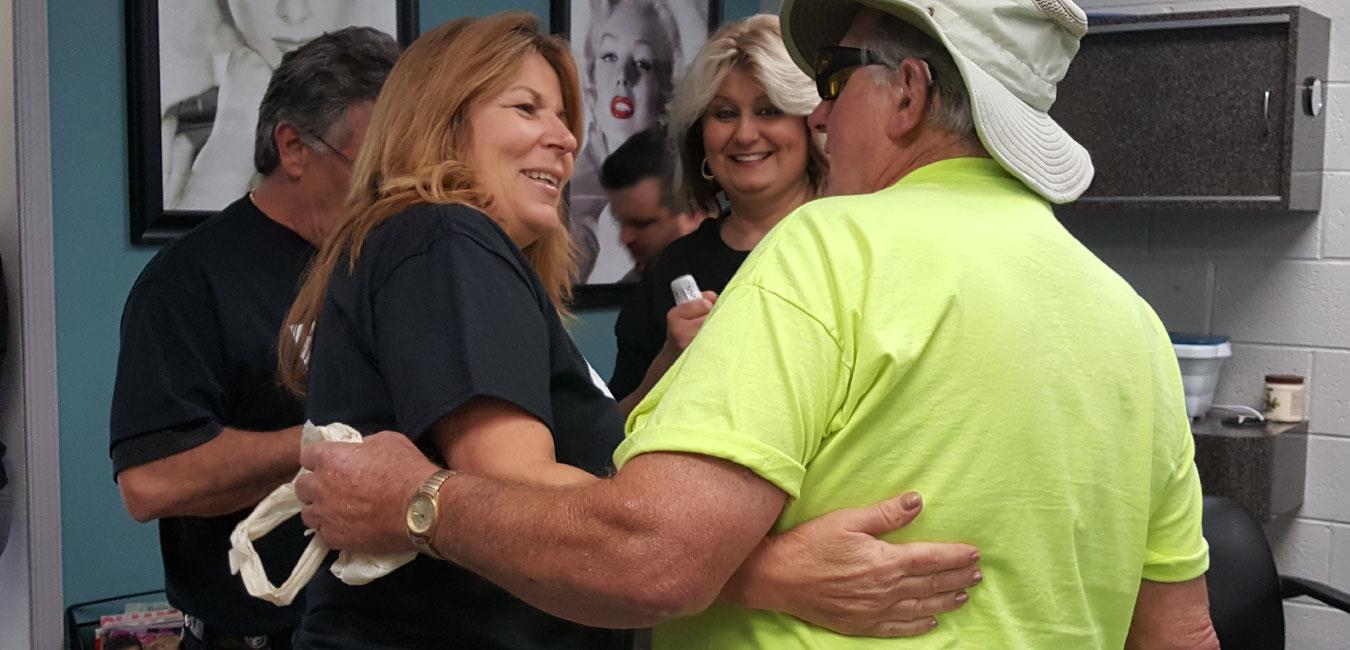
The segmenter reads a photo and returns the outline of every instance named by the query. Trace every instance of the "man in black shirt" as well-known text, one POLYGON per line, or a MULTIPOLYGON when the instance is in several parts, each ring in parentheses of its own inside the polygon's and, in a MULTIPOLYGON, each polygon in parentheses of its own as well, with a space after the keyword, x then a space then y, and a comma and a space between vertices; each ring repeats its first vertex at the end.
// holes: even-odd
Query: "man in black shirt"
MULTIPOLYGON (((374 101, 400 52, 392 37, 371 28, 348 28, 319 37, 285 57, 273 76, 260 106, 254 160, 262 179, 256 189, 162 250, 144 269, 128 296, 123 315, 119 361, 112 406, 110 455, 127 512, 140 522, 158 519, 168 600, 187 615, 184 648, 287 648, 303 607, 302 601, 281 609, 247 594, 240 579, 229 574, 227 555, 231 530, 259 500, 297 473, 303 404, 276 384, 276 340, 307 265, 326 231, 341 218, 343 200, 352 181, 352 162, 364 138, 374 101)), ((291 521, 284 531, 259 541, 256 546, 273 580, 291 570, 306 543, 299 521, 291 521)))

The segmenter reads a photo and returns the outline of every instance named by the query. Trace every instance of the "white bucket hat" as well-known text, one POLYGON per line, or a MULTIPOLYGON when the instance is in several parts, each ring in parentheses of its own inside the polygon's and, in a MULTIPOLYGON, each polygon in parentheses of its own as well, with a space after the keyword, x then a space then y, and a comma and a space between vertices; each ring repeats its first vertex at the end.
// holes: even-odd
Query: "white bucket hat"
POLYGON ((1077 199, 1089 186, 1094 172, 1089 153, 1046 113, 1055 100, 1057 83, 1062 80, 1088 26, 1085 13, 1070 0, 785 0, 781 13, 781 27, 785 43, 795 62, 810 75, 818 48, 838 44, 861 7, 871 7, 897 17, 923 30, 943 44, 956 62, 967 89, 976 131, 986 149, 1002 167, 1052 203, 1066 203, 1077 199))

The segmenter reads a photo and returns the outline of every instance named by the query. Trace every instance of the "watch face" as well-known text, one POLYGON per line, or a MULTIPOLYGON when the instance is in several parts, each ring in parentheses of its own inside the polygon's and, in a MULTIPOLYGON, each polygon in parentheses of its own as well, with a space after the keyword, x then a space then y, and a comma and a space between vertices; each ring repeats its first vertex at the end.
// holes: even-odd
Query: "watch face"
POLYGON ((434 523, 436 516, 436 503, 426 495, 419 493, 409 504, 407 511, 407 526, 410 532, 421 535, 428 532, 434 523))

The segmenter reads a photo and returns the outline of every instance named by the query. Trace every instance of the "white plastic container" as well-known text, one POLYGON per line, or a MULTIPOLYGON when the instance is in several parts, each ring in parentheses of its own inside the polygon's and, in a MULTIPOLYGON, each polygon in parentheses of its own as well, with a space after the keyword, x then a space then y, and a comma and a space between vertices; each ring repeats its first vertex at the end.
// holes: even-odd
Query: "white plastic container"
POLYGON ((1193 419, 1204 416, 1213 401, 1214 394, 1224 363, 1231 355, 1231 346, 1226 337, 1192 338, 1174 337, 1173 347, 1177 356, 1182 376, 1188 416, 1193 419), (1187 342, 1174 342, 1179 339, 1187 342))

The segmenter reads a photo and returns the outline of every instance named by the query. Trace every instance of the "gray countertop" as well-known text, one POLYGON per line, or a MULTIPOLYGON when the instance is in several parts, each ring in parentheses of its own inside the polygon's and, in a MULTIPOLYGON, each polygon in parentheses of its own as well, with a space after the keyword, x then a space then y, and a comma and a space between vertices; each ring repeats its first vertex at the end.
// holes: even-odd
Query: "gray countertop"
POLYGON ((1196 463, 1204 493, 1226 496, 1236 500, 1262 521, 1297 510, 1303 502, 1306 466, 1308 423, 1283 424, 1271 423, 1257 427, 1233 427, 1222 424, 1220 417, 1209 416, 1192 422, 1192 431, 1195 437, 1196 463))

